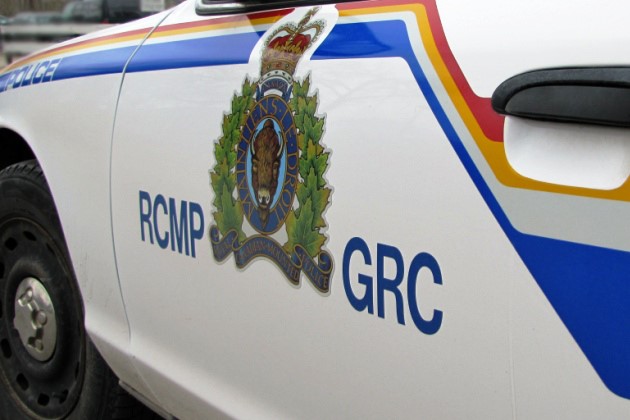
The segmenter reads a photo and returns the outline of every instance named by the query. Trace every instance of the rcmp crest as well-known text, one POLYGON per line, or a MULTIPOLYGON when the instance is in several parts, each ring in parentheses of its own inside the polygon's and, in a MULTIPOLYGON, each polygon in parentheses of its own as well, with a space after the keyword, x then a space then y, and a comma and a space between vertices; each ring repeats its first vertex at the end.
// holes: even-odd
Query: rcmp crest
POLYGON ((214 196, 214 223, 210 228, 210 237, 214 259, 223 261, 233 254, 237 267, 244 268, 257 257, 272 260, 293 284, 299 284, 302 272, 320 292, 329 292, 333 261, 324 246, 328 239, 324 232, 327 226, 323 215, 331 201, 331 189, 324 176, 329 162, 329 153, 321 142, 324 130, 325 118, 317 115, 318 98, 316 93, 310 93, 310 75, 299 81, 294 75, 302 55, 316 42, 324 29, 325 21, 312 19, 320 8, 313 8, 297 23, 287 23, 272 31, 263 43, 260 78, 245 78, 240 93, 233 96, 230 113, 223 116, 222 135, 216 142, 214 151, 216 163, 210 174, 214 196))

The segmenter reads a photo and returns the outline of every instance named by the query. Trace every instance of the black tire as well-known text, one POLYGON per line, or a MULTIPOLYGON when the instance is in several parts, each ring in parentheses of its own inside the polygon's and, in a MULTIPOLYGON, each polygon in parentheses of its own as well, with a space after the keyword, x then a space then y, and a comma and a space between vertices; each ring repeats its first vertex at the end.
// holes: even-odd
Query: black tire
POLYGON ((0 389, 0 419, 117 419, 148 418, 151 413, 129 397, 118 385, 118 380, 102 359, 85 333, 82 301, 52 197, 41 169, 34 160, 9 166, 0 172, 0 389), (45 360, 33 356, 34 346, 29 349, 16 328, 14 321, 16 310, 24 312, 16 298, 19 285, 29 278, 37 279, 48 294, 54 308, 56 327, 55 341, 49 347, 54 352, 45 360))

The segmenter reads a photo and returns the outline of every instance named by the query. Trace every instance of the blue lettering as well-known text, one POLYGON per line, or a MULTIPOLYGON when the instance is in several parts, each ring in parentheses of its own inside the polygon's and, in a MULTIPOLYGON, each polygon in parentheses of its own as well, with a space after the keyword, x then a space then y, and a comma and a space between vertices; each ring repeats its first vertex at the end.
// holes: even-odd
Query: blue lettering
POLYGON ((58 59, 51 61, 42 79, 42 82, 47 82, 52 81, 54 74, 58 67, 61 61, 61 59, 58 59))
MULTIPOLYGON (((385 292, 388 291, 394 295, 396 306, 397 323, 405 325, 404 315, 405 297, 408 302, 410 314, 414 324, 420 332, 429 335, 434 334, 441 328, 443 317, 443 311, 434 309, 432 318, 428 320, 422 317, 416 293, 418 278, 422 269, 426 268, 431 272, 434 284, 442 285, 442 275, 440 267, 436 259, 431 255, 425 252, 417 254, 411 262, 407 278, 406 297, 401 290, 401 285, 405 277, 405 264, 401 251, 394 246, 378 243, 376 258, 376 294, 378 313, 379 318, 385 318, 385 292), (385 267, 387 259, 393 261, 395 268, 393 278, 387 278, 385 274, 385 267)), ((342 272, 344 289, 351 306, 360 312, 368 308, 368 313, 373 314, 374 300, 373 288, 374 284, 374 277, 364 274, 358 274, 358 283, 365 286, 365 294, 358 298, 352 288, 350 275, 351 269, 351 258, 355 252, 363 255, 363 263, 369 267, 373 264, 368 244, 361 238, 355 237, 349 240, 344 251, 342 272)))
POLYGON ((50 63, 51 62, 45 61, 38 65, 38 69, 36 70, 34 75, 32 79, 32 84, 37 84, 41 82, 47 70, 50 63))
POLYGON ((171 251, 196 258, 195 242, 203 239, 205 226, 203 211, 201 206, 197 203, 184 200, 180 201, 173 198, 166 198, 159 193, 153 198, 148 192, 140 190, 139 195, 140 230, 142 242, 156 243, 160 248, 166 249, 170 247, 171 251), (159 216, 164 221, 168 218, 168 227, 163 226, 160 230, 159 216))
POLYGON ((17 71, 17 75, 14 83, 14 87, 19 87, 20 85, 23 81, 25 75, 28 69, 28 67, 24 67, 17 71))
POLYGON ((201 207, 198 203, 190 202, 189 207, 189 218, 191 237, 191 245, 192 257, 195 258, 196 257, 195 246, 195 240, 201 240, 204 235, 204 219, 203 212, 201 207), (196 218, 199 222, 198 226, 195 222, 196 218))
POLYGON ((396 310, 398 323, 404 325, 404 307, 403 298, 401 293, 399 287, 404 277, 404 264, 401 252, 395 247, 378 243, 377 246, 377 288, 378 310, 378 315, 381 319, 385 317, 385 310, 384 306, 385 302, 384 295, 385 289, 393 293, 396 301, 396 310), (396 273, 394 279, 387 279, 384 274, 385 264, 385 257, 394 261, 396 265, 396 273))
POLYGON ((434 334, 440 329, 442 322, 443 315, 442 311, 434 310, 433 317, 430 321, 425 320, 421 315, 416 297, 416 286, 418 274, 422 268, 426 268, 432 272, 434 284, 442 285, 442 274, 437 260, 431 255, 427 253, 421 253, 415 256, 410 266, 408 278, 408 291, 409 307, 413 321, 417 328, 422 332, 429 335, 434 334))
POLYGON ((165 198, 159 193, 155 198, 154 202, 153 215, 153 225, 156 237, 158 244, 162 249, 167 249, 169 242, 169 233, 168 231, 164 233, 164 236, 161 236, 158 226, 158 207, 163 207, 163 214, 168 215, 168 212, 165 198))
POLYGON ((31 84, 33 76, 34 75, 37 68, 37 66, 36 65, 33 65, 29 66, 23 81, 22 82, 21 86, 27 86, 31 84))
POLYGON ((150 195, 144 191, 140 191, 139 194, 140 218, 141 236, 142 241, 145 241, 145 223, 148 228, 149 238, 151 244, 155 243, 154 242, 153 237, 153 233, 151 221, 152 210, 151 199, 150 195))
POLYGON ((345 291, 348 298, 354 309, 360 312, 367 308, 370 314, 374 314, 373 303, 373 278, 363 274, 358 274, 358 283, 365 285, 365 293, 363 297, 359 298, 353 292, 350 281, 350 265, 352 254, 355 252, 362 254, 364 263, 369 266, 372 264, 370 252, 368 246, 364 240, 355 236, 348 243, 345 249, 343 257, 343 282, 345 291))
POLYGON ((6 90, 11 89, 13 88, 13 84, 17 75, 17 73, 16 72, 12 72, 8 78, 6 85, 6 90))
POLYGON ((171 231, 171 250, 175 251, 177 243, 177 249, 180 254, 182 253, 182 249, 185 248, 185 254, 190 256, 190 248, 188 238, 188 205, 187 201, 182 201, 180 205, 180 211, 179 224, 178 222, 176 202, 174 198, 169 198, 170 227, 171 231))

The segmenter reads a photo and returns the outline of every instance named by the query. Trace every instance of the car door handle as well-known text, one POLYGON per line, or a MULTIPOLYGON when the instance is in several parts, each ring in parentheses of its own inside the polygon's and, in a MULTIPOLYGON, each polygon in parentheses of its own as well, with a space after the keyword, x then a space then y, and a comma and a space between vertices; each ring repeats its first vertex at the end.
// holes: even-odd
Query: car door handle
POLYGON ((562 68, 538 70, 517 75, 503 82, 494 92, 492 98, 492 106, 496 112, 506 115, 539 120, 623 127, 630 127, 630 67, 587 67, 583 68, 562 68))

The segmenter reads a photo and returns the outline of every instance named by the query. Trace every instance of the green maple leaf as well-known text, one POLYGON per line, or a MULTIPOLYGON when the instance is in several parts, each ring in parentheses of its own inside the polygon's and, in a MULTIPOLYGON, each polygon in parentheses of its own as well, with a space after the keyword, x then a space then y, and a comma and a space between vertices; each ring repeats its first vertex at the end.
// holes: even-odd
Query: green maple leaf
POLYGON ((310 197, 311 193, 310 189, 305 185, 301 183, 298 185, 296 194, 298 201, 300 207, 296 210, 297 215, 299 216, 299 212, 301 207, 305 204, 307 199, 310 197))
POLYGON ((231 115, 239 115, 242 108, 242 99, 234 93, 231 104, 231 115))
POLYGON ((249 117, 248 113, 245 111, 248 111, 250 109, 249 105, 246 109, 241 115, 239 123, 239 127, 241 127, 245 125, 248 117, 249 117))
POLYGON ((223 142, 222 147, 226 150, 228 150, 232 148, 232 140, 233 130, 230 128, 231 124, 232 118, 229 118, 226 130, 223 131, 223 142))
POLYGON ((298 147, 300 150, 303 150, 305 146, 305 139, 303 134, 301 133, 297 135, 297 139, 298 147))
POLYGON ((241 235, 242 231, 243 215, 242 206, 240 202, 233 199, 226 185, 224 185, 221 197, 222 211, 218 211, 214 213, 214 217, 220 232, 224 235, 231 230, 236 230, 241 235))
POLYGON ((312 142, 314 141, 309 141, 307 145, 306 152, 307 159, 312 160, 316 158, 318 154, 317 151, 316 143, 312 142))
POLYGON ((312 167, 311 162, 311 160, 306 157, 306 154, 303 154, 299 161, 299 166, 298 170, 300 175, 303 180, 306 180, 308 174, 312 167))
POLYGON ((306 97, 306 108, 305 112, 309 115, 314 115, 316 111, 318 100, 317 94, 315 94, 309 97, 306 97))
POLYGON ((296 112, 293 117, 295 126, 299 133, 299 135, 303 136, 303 122, 304 114, 297 112, 296 112))
POLYGON ((235 146, 240 140, 240 136, 241 134, 239 129, 238 128, 233 130, 229 133, 228 139, 229 139, 226 145, 227 149, 231 150, 235 148, 235 146))
POLYGON ((286 221, 286 225, 288 237, 288 241, 285 246, 286 252, 292 252, 295 246, 299 244, 303 247, 311 257, 316 257, 327 238, 312 227, 313 213, 310 200, 308 200, 301 209, 300 216, 297 218, 294 212, 290 212, 286 221))
POLYGON ((299 169, 299 173, 302 179, 306 182, 306 181, 311 170, 314 170, 314 160, 312 159, 301 159, 300 162, 299 169))
POLYGON ((307 77, 306 77, 302 84, 301 88, 301 92, 300 92, 302 96, 307 96, 310 89, 310 75, 307 77))
MULTIPOLYGON (((226 176, 229 172, 227 165, 226 159, 221 160, 217 162, 217 163, 214 168, 214 174, 218 177, 226 176)), ((212 181, 213 185, 215 185, 214 178, 212 181)), ((218 190, 217 193, 221 193, 221 190, 218 190)))
POLYGON ((227 154, 226 158, 228 167, 229 168, 231 169, 235 167, 237 157, 237 153, 233 150, 230 150, 227 154))
POLYGON ((328 153, 324 153, 319 155, 314 159, 313 164, 314 171, 317 177, 317 188, 322 188, 326 186, 326 183, 323 177, 323 175, 327 168, 329 155, 328 153))
POLYGON ((330 195, 330 189, 326 188, 319 188, 315 187, 317 181, 317 177, 312 169, 307 180, 307 185, 309 185, 310 199, 312 204, 313 216, 312 227, 315 228, 325 227, 326 225, 325 221, 323 218, 323 213, 326 208, 327 207, 330 195))
POLYGON ((248 98, 252 97, 255 91, 255 84, 250 80, 246 78, 243 84, 242 91, 243 98, 244 97, 248 98))
POLYGON ((307 112, 304 113, 303 124, 303 131, 306 139, 310 141, 314 140, 313 139, 313 124, 314 126, 313 120, 313 116, 307 112))
POLYGON ((231 192, 235 189, 236 185, 236 174, 233 172, 231 172, 227 174, 225 183, 226 187, 231 192))
POLYGON ((329 153, 324 153, 322 147, 318 144, 314 144, 313 142, 309 142, 299 161, 299 173, 303 180, 307 180, 309 172, 310 172, 312 168, 317 176, 317 187, 322 189, 326 184, 323 175, 327 168, 328 164, 329 153))
POLYGON ((314 122, 311 129, 312 134, 312 138, 315 143, 318 144, 321 139, 323 135, 324 119, 315 117, 314 122))
POLYGON ((211 173, 211 181, 213 189, 215 193, 215 198, 213 202, 218 211, 223 211, 223 204, 222 197, 224 189, 228 189, 228 191, 232 191, 234 187, 235 183, 235 175, 228 173, 211 173))
POLYGON ((213 205, 218 211, 222 211, 221 206, 220 191, 222 191, 224 183, 221 179, 221 176, 215 172, 210 172, 211 184, 212 189, 214 193, 213 205))
POLYGON ((226 176, 228 175, 230 171, 229 170, 228 163, 226 158, 224 158, 217 166, 217 173, 221 175, 226 176))
POLYGON ((323 213, 328 205, 331 192, 330 188, 319 188, 316 186, 317 182, 317 177, 312 167, 306 180, 305 184, 300 184, 297 189, 296 193, 300 207, 294 211, 297 217, 301 217, 301 209, 309 199, 311 204, 313 213, 312 228, 318 228, 327 226, 323 217, 323 213))
POLYGON ((314 208, 318 209, 314 215, 313 226, 315 228, 323 228, 327 226, 326 222, 323 217, 323 213, 329 203, 329 201, 331 190, 327 188, 323 188, 315 191, 312 196, 313 204, 314 208))
POLYGON ((306 116, 305 110, 307 106, 306 103, 306 99, 303 97, 298 97, 297 100, 296 113, 296 117, 294 120, 297 128, 299 128, 303 133, 304 129, 304 120, 306 116))
POLYGON ((294 98, 303 97, 307 96, 309 87, 310 87, 310 84, 307 77, 303 82, 295 81, 293 87, 293 96, 294 98))
POLYGON ((294 109, 298 108, 297 104, 300 98, 304 98, 307 96, 310 85, 306 79, 301 83, 297 81, 294 82, 293 91, 292 105, 294 105, 294 109))
POLYGON ((299 93, 298 95, 299 88, 299 84, 298 82, 294 82, 293 89, 293 94, 291 99, 290 100, 290 106, 296 115, 297 114, 299 113, 298 107, 298 103, 299 93))
POLYGON ((230 116, 228 115, 224 115, 223 117, 221 129, 223 134, 219 140, 220 144, 224 144, 225 140, 225 134, 230 132, 231 131, 230 126, 230 116))
POLYGON ((223 162, 226 158, 226 153, 225 148, 221 146, 221 142, 223 141, 223 137, 221 137, 218 144, 216 144, 214 152, 216 162, 223 162))

